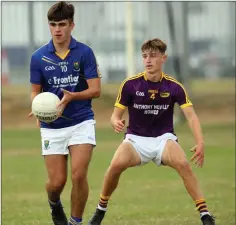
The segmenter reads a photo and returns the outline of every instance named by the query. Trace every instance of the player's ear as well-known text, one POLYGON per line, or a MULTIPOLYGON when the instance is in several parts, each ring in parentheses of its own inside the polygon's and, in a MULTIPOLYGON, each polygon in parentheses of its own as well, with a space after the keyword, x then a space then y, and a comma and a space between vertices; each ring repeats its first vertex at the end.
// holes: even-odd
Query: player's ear
POLYGON ((163 63, 165 63, 167 59, 168 55, 166 54, 164 54, 163 57, 163 63))

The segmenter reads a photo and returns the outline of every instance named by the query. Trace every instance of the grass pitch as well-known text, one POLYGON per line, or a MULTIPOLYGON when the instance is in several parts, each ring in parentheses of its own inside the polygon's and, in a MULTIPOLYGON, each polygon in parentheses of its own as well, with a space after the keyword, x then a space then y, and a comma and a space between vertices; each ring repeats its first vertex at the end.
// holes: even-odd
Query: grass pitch
MULTIPOLYGON (((151 163, 142 167, 133 168, 128 170, 122 175, 119 186, 109 203, 109 209, 104 221, 103 225, 200 225, 198 212, 196 212, 194 204, 185 189, 181 180, 175 171, 166 167, 157 167, 151 163)), ((2 225, 47 225, 52 224, 44 185, 46 178, 46 173, 41 155, 40 136, 38 129, 18 130, 9 129, 3 130, 2 137, 2 225)), ((235 132, 234 125, 230 124, 220 124, 203 126, 205 135, 206 151, 205 166, 201 169, 194 167, 206 197, 209 209, 217 218, 217 225, 235 225, 235 132)), ((102 182, 104 173, 107 168, 116 148, 122 140, 122 135, 117 135, 109 128, 97 129, 97 146, 93 156, 89 171, 89 179, 90 193, 84 216, 84 224, 86 225, 89 218, 93 213, 98 202, 102 182)), ((183 126, 177 126, 176 130, 181 144, 190 159, 191 153, 187 150, 192 147, 194 141, 188 129, 187 124, 183 126)), ((70 207, 70 193, 71 183, 69 179, 62 196, 62 200, 67 214, 69 217, 70 207)))

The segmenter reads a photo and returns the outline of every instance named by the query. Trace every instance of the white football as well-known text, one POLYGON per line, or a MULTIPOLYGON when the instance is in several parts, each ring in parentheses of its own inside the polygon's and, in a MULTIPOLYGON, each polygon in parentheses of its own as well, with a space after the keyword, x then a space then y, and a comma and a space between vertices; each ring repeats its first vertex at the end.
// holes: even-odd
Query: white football
POLYGON ((57 107, 57 106, 60 101, 59 97, 56 95, 50 92, 44 92, 39 94, 33 99, 32 104, 32 112, 40 121, 48 123, 55 121, 58 117, 58 114, 59 110, 57 107))

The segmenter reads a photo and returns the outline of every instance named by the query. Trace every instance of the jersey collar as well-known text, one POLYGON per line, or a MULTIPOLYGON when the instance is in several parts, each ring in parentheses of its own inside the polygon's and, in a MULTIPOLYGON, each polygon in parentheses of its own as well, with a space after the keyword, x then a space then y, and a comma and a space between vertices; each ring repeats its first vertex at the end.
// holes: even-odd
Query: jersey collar
MULTIPOLYGON (((146 82, 148 80, 146 75, 146 71, 144 71, 144 78, 146 82)), ((163 80, 164 74, 162 71, 161 76, 161 77, 159 81, 160 82, 163 80)))
MULTIPOLYGON (((71 41, 70 42, 69 49, 71 49, 76 48, 77 44, 76 40, 71 36, 71 41)), ((51 39, 49 43, 48 44, 48 51, 51 52, 56 52, 55 47, 54 47, 52 39, 51 39)))

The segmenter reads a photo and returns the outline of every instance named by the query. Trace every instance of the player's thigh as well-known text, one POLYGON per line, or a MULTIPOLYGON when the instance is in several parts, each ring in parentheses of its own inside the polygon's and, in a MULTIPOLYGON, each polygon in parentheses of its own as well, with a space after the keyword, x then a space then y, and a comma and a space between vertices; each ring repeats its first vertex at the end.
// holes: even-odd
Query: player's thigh
POLYGON ((54 154, 52 155, 48 155, 44 156, 45 165, 47 170, 48 176, 49 181, 54 183, 56 187, 57 186, 60 186, 66 183, 67 177, 67 160, 68 156, 66 155, 58 155, 54 154))
POLYGON ((164 150, 162 154, 162 159, 161 159, 163 164, 171 167, 177 170, 184 165, 188 165, 188 161, 186 155, 184 151, 181 147, 176 141, 172 140, 167 140, 166 144, 165 145, 164 150))
POLYGON ((128 142, 122 142, 116 151, 111 162, 111 166, 114 167, 120 168, 121 169, 125 169, 129 167, 133 167, 141 164, 141 159, 139 155, 132 144, 128 142))
POLYGON ((72 179, 74 175, 77 179, 78 177, 85 176, 92 156, 93 150, 96 144, 95 133, 95 121, 93 120, 88 120, 74 126, 68 144, 68 146, 71 157, 72 179))
POLYGON ((84 178, 87 174, 88 167, 91 160, 93 151, 94 145, 90 144, 77 144, 75 145, 71 145, 69 146, 69 150, 71 158, 71 163, 72 179, 77 179, 84 178))

